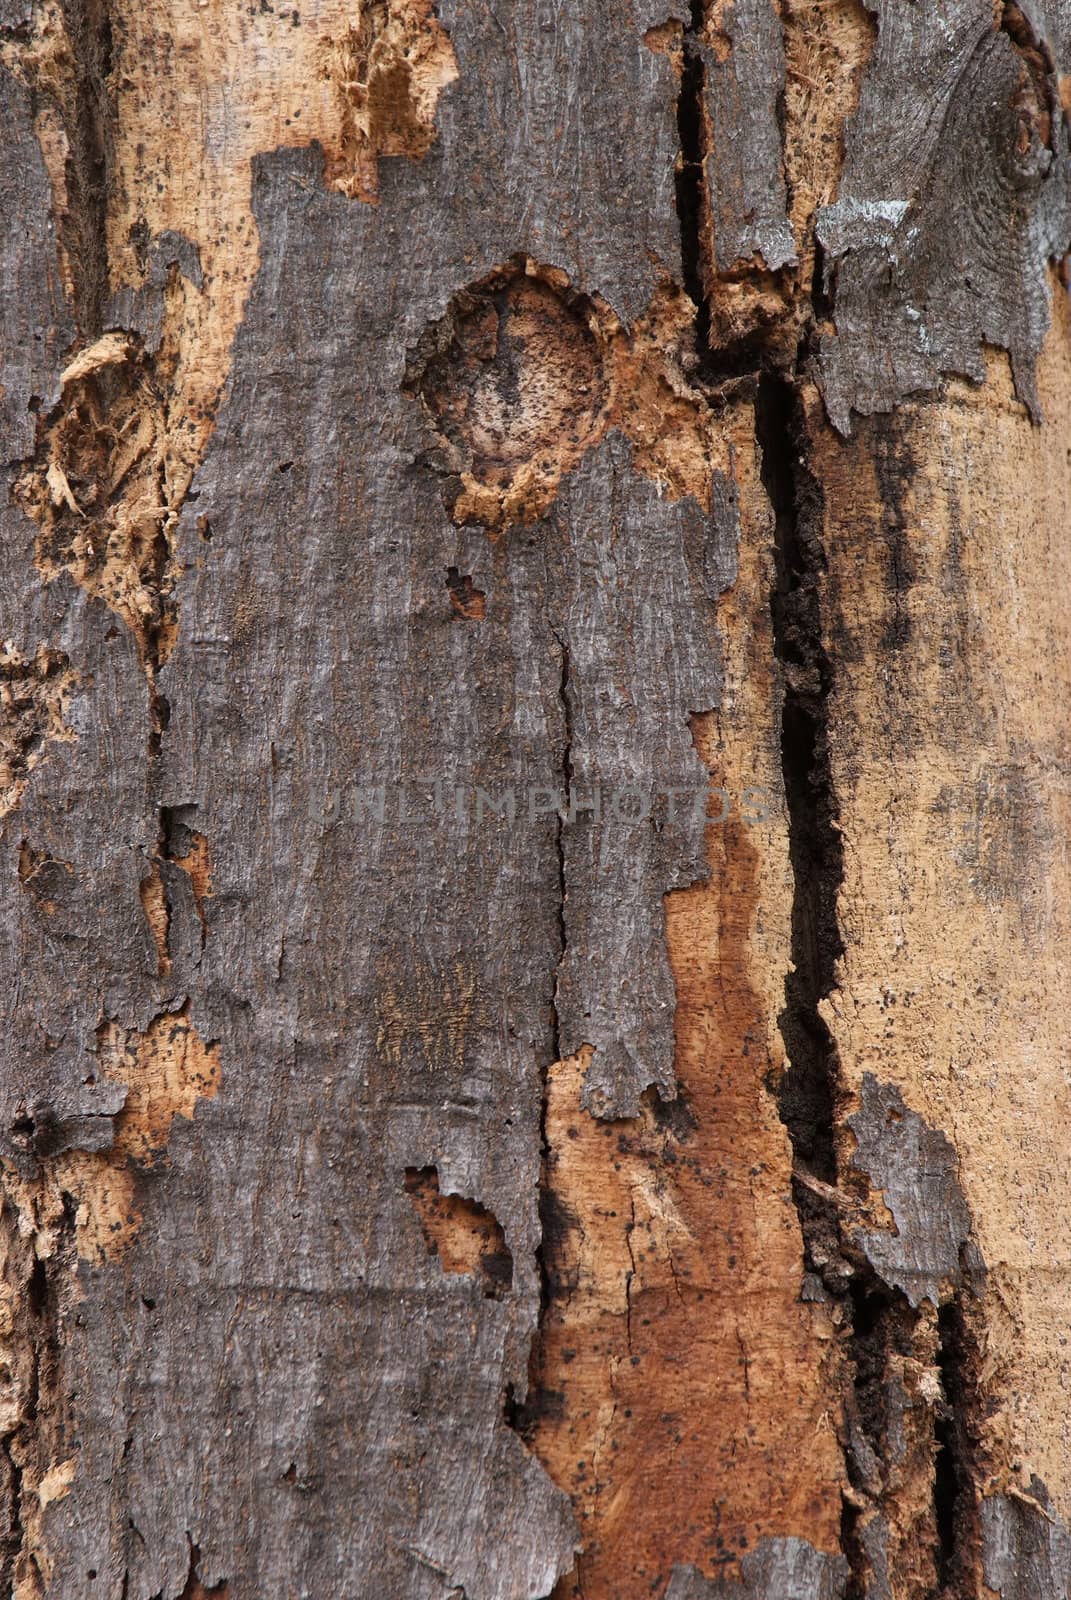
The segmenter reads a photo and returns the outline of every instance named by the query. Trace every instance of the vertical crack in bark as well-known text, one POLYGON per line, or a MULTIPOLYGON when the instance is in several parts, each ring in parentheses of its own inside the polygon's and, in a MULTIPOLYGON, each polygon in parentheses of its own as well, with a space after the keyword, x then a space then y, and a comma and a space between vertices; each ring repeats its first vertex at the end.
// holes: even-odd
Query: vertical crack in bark
POLYGON ((706 0, 691 0, 690 19, 683 33, 683 57, 677 108, 677 117, 680 152, 676 181, 676 201, 680 229, 683 285, 695 306, 695 346, 700 362, 709 358, 711 317, 707 291, 706 253, 703 238, 704 224, 709 208, 705 177, 709 138, 709 128, 705 106, 706 68, 701 45, 706 16, 706 0))
POLYGON ((571 661, 568 643, 560 633, 553 634, 559 653, 557 697, 561 715, 562 734, 559 770, 564 799, 555 816, 555 843, 557 870, 557 922, 558 946, 552 995, 552 1061, 542 1067, 539 1129, 539 1183, 538 1187, 539 1241, 535 1251, 539 1285, 539 1304, 529 1352, 527 1393, 521 1401, 512 1382, 506 1385, 503 1409, 504 1420, 509 1427, 527 1441, 538 1407, 543 1330, 552 1305, 554 1289, 551 1255, 565 1228, 559 1210, 552 1169, 553 1157, 548 1126, 552 1067, 563 1059, 564 1044, 557 998, 557 979, 567 952, 566 900, 567 896, 567 869, 563 814, 573 787, 573 719, 571 697, 571 661))
POLYGON ((824 644, 821 606, 827 559, 820 537, 821 489, 805 462, 806 435, 796 375, 765 371, 756 396, 756 433, 762 456, 762 479, 774 514, 776 587, 771 598, 775 649, 783 670, 782 763, 794 884, 791 955, 780 1025, 789 1064, 776 1087, 779 1109, 793 1149, 793 1195, 803 1235, 805 1268, 843 1308, 842 1345, 851 1382, 845 1398, 845 1458, 850 1487, 845 1496, 841 1540, 850 1571, 846 1600, 877 1600, 898 1571, 911 1597, 973 1594, 980 1571, 979 1487, 984 1477, 979 1440, 978 1359, 970 1303, 976 1287, 976 1252, 969 1242, 961 1252, 958 1272, 917 1299, 885 1276, 850 1219, 860 1220, 869 1191, 861 1170, 844 1168, 838 1137, 844 1091, 836 1042, 823 1015, 845 949, 837 914, 845 863, 828 737, 833 668, 824 644))
MULTIPOLYGON (((70 1281, 74 1257, 75 1201, 65 1193, 62 1213, 51 1233, 48 1259, 37 1254, 37 1235, 27 1231, 18 1206, 6 1195, 0 1202, 0 1407, 3 1417, 0 1453, 4 1467, 0 1493, 7 1501, 3 1548, 0 1554, 0 1588, 4 1593, 43 1594, 46 1585, 40 1555, 40 1524, 45 1505, 64 1491, 71 1463, 61 1464, 60 1368, 62 1345, 59 1329, 61 1285, 70 1281)), ((31 1142, 37 1129, 29 1118, 23 1136, 31 1142)))
MULTIPOLYGON (((804 464, 798 402, 792 383, 781 374, 763 373, 756 398, 756 430, 762 456, 762 478, 773 510, 776 587, 771 600, 775 648, 785 676, 781 745, 794 889, 792 912, 792 970, 785 979, 785 1007, 778 1019, 791 1063, 780 1087, 780 1106, 797 1162, 803 1170, 827 1183, 835 1182, 834 1106, 839 1068, 834 1043, 819 1006, 834 988, 836 964, 844 950, 837 920, 837 899, 843 879, 843 855, 826 728, 832 669, 822 641, 819 588, 825 568, 825 555, 817 534, 818 487, 804 464)), ((799 1190, 800 1202, 811 1208, 814 1191, 799 1190)))
MULTIPOLYGON (((558 922, 559 944, 557 973, 561 971, 567 952, 566 904, 567 900, 567 866, 565 848, 565 819, 564 810, 568 808, 573 790, 573 766, 572 759, 573 727, 571 693, 571 658, 568 644, 563 637, 556 635, 560 654, 558 697, 561 711, 563 731, 562 752, 560 765, 562 805, 558 809, 556 820, 556 845, 558 872, 558 922)), ((561 1034, 559 1009, 555 999, 553 1019, 554 1025, 554 1051, 556 1061, 563 1058, 564 1046, 561 1034)))
POLYGON ((69 149, 67 179, 70 200, 63 230, 74 281, 75 309, 81 334, 92 341, 102 332, 110 290, 107 239, 107 205, 111 164, 107 82, 111 67, 112 38, 107 0, 61 0, 61 9, 70 45, 73 71, 73 105, 67 109, 69 149))
POLYGON ((941 1375, 946 1404, 939 1409, 935 1429, 936 1452, 934 1466, 934 1516, 938 1547, 937 1562, 937 1579, 940 1590, 946 1590, 952 1577, 956 1545, 956 1522, 959 1482, 961 1474, 953 1393, 958 1375, 955 1355, 956 1317, 957 1305, 953 1301, 940 1309, 938 1320, 938 1337, 937 1365, 941 1375))
POLYGON ((937 1538, 937 1579, 940 1593, 950 1598, 969 1593, 982 1568, 982 1536, 980 1518, 979 1491, 986 1475, 979 1425, 982 1415, 979 1379, 981 1356, 970 1308, 974 1281, 967 1248, 961 1250, 962 1286, 939 1311, 936 1363, 941 1380, 943 1403, 939 1405, 935 1422, 934 1515, 937 1538))
POLYGON ((161 807, 158 812, 159 826, 147 876, 142 879, 139 888, 143 911, 156 947, 159 978, 167 978, 172 972, 171 938, 173 921, 177 910, 173 897, 174 877, 171 869, 178 868, 186 875, 200 929, 200 950, 203 954, 208 927, 205 903, 211 896, 211 867, 206 838, 191 825, 197 806, 161 807))
MULTIPOLYGON (((835 1102, 839 1069, 835 1044, 820 1011, 820 1002, 833 988, 835 965, 843 948, 836 916, 836 900, 843 876, 843 858, 829 756, 827 722, 831 667, 822 639, 819 586, 825 566, 825 554, 813 530, 816 486, 804 467, 797 392, 789 375, 765 371, 760 378, 755 403, 756 438, 761 452, 761 476, 774 518, 775 589, 770 597, 775 651, 785 676, 781 719, 781 754, 794 888, 791 915, 791 968, 785 978, 785 1004, 778 1020, 789 1063, 777 1088, 778 1109, 791 1143, 794 1169, 792 1190, 802 1232, 805 1264, 834 1294, 845 1295, 852 1271, 841 1255, 837 1207, 827 1190, 836 1183, 835 1102)), ((860 1348, 853 1348, 858 1410, 867 1367, 860 1348)), ((843 1547, 854 1574, 860 1569, 860 1555, 846 1526, 843 1547)), ((849 1345, 865 1326, 863 1303, 854 1304, 849 1345)))
POLYGON ((829 706, 833 669, 823 641, 821 590, 827 559, 820 538, 820 489, 805 463, 805 435, 795 374, 766 371, 760 376, 755 403, 756 435, 761 453, 761 475, 774 518, 775 587, 771 596, 774 648, 785 678, 781 720, 781 753, 794 889, 791 916, 791 968, 785 978, 785 1003, 778 1020, 789 1064, 776 1086, 779 1113, 788 1133, 793 1155, 792 1193, 801 1226, 805 1266, 844 1307, 843 1344, 852 1386, 846 1398, 846 1464, 852 1491, 845 1499, 841 1539, 850 1570, 849 1600, 868 1600, 874 1555, 862 1528, 865 1513, 882 1502, 886 1487, 887 1375, 891 1351, 910 1352, 913 1317, 901 1296, 886 1288, 859 1250, 847 1248, 842 1228, 837 1141, 840 1067, 836 1043, 822 1014, 822 1004, 835 989, 837 965, 844 948, 836 912, 845 866, 829 747, 829 706))
MULTIPOLYGON (((785 374, 765 372, 759 380, 755 412, 762 478, 774 517, 775 588, 771 597, 774 646, 784 674, 781 732, 782 771, 789 824, 789 849, 794 885, 791 920, 791 968, 785 978, 785 1005, 778 1019, 789 1064, 776 1088, 779 1111, 791 1141, 794 1171, 792 1188, 804 1244, 804 1264, 850 1312, 844 1340, 854 1391, 848 1398, 847 1467, 856 1497, 881 1494, 880 1461, 885 1424, 883 1383, 890 1337, 888 1293, 863 1261, 857 1273, 843 1255, 837 1193, 836 1113, 840 1070, 836 1045, 820 1009, 834 987, 843 945, 836 910, 845 867, 830 757, 828 728, 831 664, 823 643, 820 587, 827 563, 818 534, 819 489, 803 457, 804 436, 795 383, 785 374)), ((849 1593, 860 1600, 867 1592, 868 1556, 857 1531, 858 1505, 845 1500, 841 1545, 850 1567, 849 1593)))

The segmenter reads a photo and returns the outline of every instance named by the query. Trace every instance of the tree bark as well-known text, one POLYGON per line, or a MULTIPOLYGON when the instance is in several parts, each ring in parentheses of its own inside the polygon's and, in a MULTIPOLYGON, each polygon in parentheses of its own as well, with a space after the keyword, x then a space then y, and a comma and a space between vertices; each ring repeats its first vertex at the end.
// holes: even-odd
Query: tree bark
POLYGON ((1071 588, 1063 546, 1071 496, 1071 316, 1062 263, 1071 244, 1071 23, 1062 0, 873 0, 561 0, 0 1, 3 250, 0 649, 0 1257, 2 1588, 20 1600, 548 1600, 1068 1600, 1071 1590, 1069 1400, 1071 588))

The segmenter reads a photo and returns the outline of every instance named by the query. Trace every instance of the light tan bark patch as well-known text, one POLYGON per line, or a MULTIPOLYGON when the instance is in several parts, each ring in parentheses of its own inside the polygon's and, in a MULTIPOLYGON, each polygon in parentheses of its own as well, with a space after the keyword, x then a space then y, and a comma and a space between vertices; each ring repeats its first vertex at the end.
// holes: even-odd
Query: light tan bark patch
POLYGON ((334 148, 328 147, 325 172, 330 185, 350 197, 374 203, 378 197, 378 157, 403 156, 418 160, 427 154, 436 136, 435 113, 440 92, 457 77, 456 59, 449 38, 437 20, 429 0, 363 0, 357 25, 347 29, 341 40, 327 45, 323 74, 335 88, 339 105, 339 129, 334 148))
POLYGON ((811 285, 814 267, 814 222, 817 210, 835 200, 844 158, 844 127, 857 105, 862 77, 873 53, 877 32, 875 16, 858 0, 783 0, 782 9, 786 59, 784 160, 791 202, 791 219, 800 258, 799 283, 811 285))
POLYGON ((5 1165, 3 1190, 17 1207, 20 1229, 33 1239, 36 1257, 47 1260, 55 1253, 66 1216, 66 1198, 76 1200, 75 1235, 79 1255, 96 1262, 120 1255, 136 1234, 140 1219, 135 1199, 137 1169, 148 1167, 166 1146, 175 1116, 191 1120, 198 1101, 215 1097, 221 1083, 218 1045, 204 1042, 184 1011, 157 1016, 143 1035, 108 1021, 98 1030, 96 1055, 99 1076, 127 1088, 125 1103, 114 1119, 114 1142, 105 1150, 69 1149, 42 1160, 37 1176, 29 1180, 5 1165))
POLYGON ((171 969, 171 960, 168 946, 170 917, 159 864, 154 861, 149 875, 139 884, 139 894, 144 914, 152 935, 157 957, 157 976, 166 976, 171 969))
MULTIPOLYGON (((1014 392, 1005 355, 989 352, 984 387, 953 379, 941 398, 906 402, 893 417, 865 419, 850 443, 832 438, 813 392, 808 407, 830 577, 825 587, 826 644, 837 660, 830 719, 833 770, 845 846, 845 874, 838 910, 846 945, 837 986, 822 1010, 836 1041, 846 1089, 858 1096, 868 1071, 899 1087, 906 1102, 951 1141, 986 1272, 983 1300, 970 1312, 979 1337, 977 1447, 992 1487, 1027 1492, 1033 1472, 1047 1483, 1057 1515, 1071 1516, 1071 1481, 1065 1435, 1071 1366, 1066 1345, 1071 1299, 1065 1219, 1071 1204, 1066 1128, 1071 1120, 1071 1078, 1066 1049, 1071 937, 1071 731, 1071 668, 1063 641, 1071 598, 1063 540, 1071 515, 1071 480, 1065 435, 1058 426, 1035 427, 1014 392)), ((1054 294, 1055 319, 1039 363, 1039 390, 1046 417, 1063 417, 1071 404, 1071 335, 1065 294, 1054 294)), ((895 1597, 912 1593, 907 1572, 892 1588, 895 1597)), ((842 1167, 852 1158, 850 1135, 843 1129, 842 1167)))

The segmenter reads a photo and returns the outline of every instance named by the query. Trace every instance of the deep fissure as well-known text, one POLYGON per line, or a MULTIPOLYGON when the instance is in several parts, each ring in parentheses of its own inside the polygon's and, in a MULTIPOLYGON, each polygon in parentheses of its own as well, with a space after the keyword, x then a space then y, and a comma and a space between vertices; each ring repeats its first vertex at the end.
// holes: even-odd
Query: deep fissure
POLYGON ((961 1284, 954 1296, 939 1310, 936 1362, 944 1395, 935 1420, 934 1520, 937 1539, 937 1571, 939 1591, 944 1600, 972 1593, 981 1562, 981 1532, 976 1485, 984 1479, 982 1446, 975 1426, 980 1414, 978 1387, 979 1352, 968 1309, 976 1287, 969 1254, 971 1246, 961 1249, 961 1284))
MULTIPOLYGON (((528 1436, 537 1418, 541 1391, 542 1332, 554 1295, 550 1254, 565 1229, 550 1171, 552 1153, 548 1132, 548 1122, 551 1066, 562 1059, 564 1046, 557 997, 558 974, 567 954, 566 904, 567 882, 563 808, 559 806, 555 819, 555 844, 557 875, 557 953, 552 992, 552 1062, 542 1069, 539 1126, 539 1154, 540 1172, 538 1189, 539 1241, 535 1251, 539 1288, 539 1301, 535 1329, 529 1350, 527 1392, 521 1401, 512 1382, 506 1385, 503 1401, 503 1417, 508 1426, 523 1438, 528 1436)), ((573 732, 570 677, 570 654, 567 642, 560 634, 553 634, 558 650, 558 701, 561 714, 561 746, 560 777, 566 807, 573 785, 572 748, 573 732)))
MULTIPOLYGON (((844 947, 837 913, 845 860, 828 738, 833 669, 823 638, 822 591, 828 564, 821 536, 822 489, 807 465, 799 378, 811 348, 805 331, 791 366, 781 367, 762 330, 735 346, 711 349, 709 206, 706 167, 710 135, 707 107, 706 0, 693 0, 684 30, 677 114, 680 148, 676 185, 683 285, 693 304, 697 379, 708 392, 734 378, 754 384, 756 441, 761 453, 761 477, 773 513, 775 582, 770 600, 775 654, 782 668, 781 764, 789 821, 789 852, 792 871, 791 960, 779 1022, 789 1064, 775 1091, 793 1151, 793 1194, 803 1237, 805 1267, 844 1308, 843 1345, 851 1387, 846 1399, 846 1464, 852 1492, 845 1497, 840 1543, 850 1566, 845 1600, 864 1600, 872 1590, 872 1549, 863 1536, 868 1520, 894 1509, 885 1500, 889 1359, 912 1357, 922 1323, 901 1292, 884 1283, 843 1225, 837 1143, 838 1102, 842 1092, 836 1043, 822 1015, 822 1002, 833 992, 844 947)), ((938 1366, 946 1402, 934 1406, 935 1458, 933 1488, 935 1560, 940 1600, 951 1600, 968 1569, 973 1476, 963 1412, 970 1395, 963 1354, 962 1313, 958 1302, 941 1310, 938 1366)), ((551 1305, 554 1287, 549 1257, 553 1230, 562 1226, 553 1189, 544 1080, 541 1124, 540 1330, 551 1305)), ((559 696, 564 718, 562 781, 567 796, 572 785, 572 737, 568 649, 560 638, 559 696)), ((539 1409, 537 1332, 527 1401, 521 1406, 507 1390, 506 1420, 524 1435, 539 1409)), ((564 820, 557 823, 559 966, 566 949, 564 820)), ((555 1054, 560 1060, 565 1043, 554 1007, 555 1054)))
POLYGON ((109 293, 107 233, 107 199, 110 167, 109 150, 108 79, 111 69, 111 26, 105 0, 62 0, 63 17, 71 46, 74 74, 73 127, 68 127, 69 154, 67 168, 71 200, 65 230, 74 279, 76 311, 80 333, 91 341, 103 331, 109 293))
MULTIPOLYGON (((792 970, 785 979, 785 1005, 778 1019, 790 1064, 779 1090, 779 1108, 790 1135, 795 1162, 812 1176, 832 1185, 838 1176, 833 1122, 839 1068, 835 1045, 818 1007, 834 986, 836 964, 844 950, 837 920, 837 898, 843 878, 843 851, 832 779, 827 722, 832 669, 821 638, 820 590, 826 559, 817 533, 818 489, 802 462, 796 391, 786 375, 766 372, 759 380, 755 406, 756 432, 762 458, 762 479, 773 511, 776 584, 771 601, 774 647, 784 673, 781 737, 782 770, 789 821, 789 851, 794 883, 791 938, 792 970)), ((813 1211, 814 1191, 807 1191, 806 1207, 813 1211)))
MULTIPOLYGON (((848 1311, 842 1338, 852 1383, 846 1406, 846 1465, 853 1492, 844 1499, 841 1544, 850 1568, 845 1600, 865 1600, 871 1592, 872 1552, 863 1536, 869 1508, 886 1517, 894 1508, 885 1502, 889 1358, 916 1356, 923 1320, 899 1290, 886 1284, 842 1225, 836 1131, 840 1073, 836 1044, 820 1012, 821 1002, 833 991, 843 946, 836 907, 845 869, 829 745, 829 706, 833 671, 822 638, 821 595, 827 559, 819 537, 820 489, 803 460, 804 437, 797 389, 788 374, 764 372, 756 396, 756 434, 762 455, 762 479, 773 511, 776 584, 771 600, 775 647, 784 675, 781 752, 794 886, 791 949, 793 970, 785 977, 785 1005, 778 1019, 790 1064, 777 1087, 779 1110, 789 1135, 795 1171, 793 1191, 803 1235, 805 1266, 848 1311)), ((938 1310, 936 1363, 943 1394, 934 1405, 933 1530, 936 1597, 947 1600, 967 1593, 977 1576, 980 1540, 975 1492, 977 1448, 969 1425, 975 1412, 971 1342, 962 1289, 938 1310)), ((961 1279, 970 1284, 969 1263, 963 1262, 961 1279)))
POLYGON ((706 12, 705 0, 691 0, 689 21, 682 34, 682 64, 677 106, 677 117, 680 157, 676 178, 676 202, 681 238, 682 283, 695 307, 695 341, 697 353, 701 360, 709 357, 711 320, 704 273, 703 224, 708 202, 706 193, 707 123, 705 106, 706 72, 702 43, 706 12))
MULTIPOLYGON (((562 719, 562 747, 561 764, 562 806, 569 807, 573 786, 572 745, 573 738, 571 694, 571 663, 568 642, 558 637, 559 673, 558 696, 562 719)), ((565 818, 560 805, 556 817, 555 842, 558 873, 558 930, 559 948, 555 985, 557 989, 557 975, 566 956, 567 946, 566 904, 567 898, 567 869, 565 845, 565 818)), ((556 993, 553 1014, 555 1059, 562 1059, 564 1048, 556 993)))
POLYGON ((869 1557, 861 1533, 859 1504, 879 1499, 881 1487, 870 1472, 870 1459, 881 1460, 885 1425, 883 1376, 893 1334, 891 1296, 859 1252, 847 1259, 835 1195, 838 1176, 836 1116, 840 1069, 836 1045, 819 1007, 835 986, 836 965, 844 950, 836 908, 845 869, 830 755, 828 722, 832 672, 822 633, 821 590, 827 561, 820 537, 820 489, 803 460, 804 435, 797 387, 789 374, 765 370, 759 378, 755 403, 756 438, 761 452, 761 474, 774 519, 775 584, 771 597, 774 650, 782 668, 781 757, 793 882, 791 917, 791 969, 785 977, 785 1002, 778 1019, 789 1065, 775 1088, 779 1112, 791 1143, 794 1170, 792 1190, 801 1228, 805 1266, 848 1311, 843 1341, 853 1388, 847 1399, 846 1465, 854 1493, 844 1500, 840 1545, 849 1565, 848 1600, 866 1600, 869 1557))

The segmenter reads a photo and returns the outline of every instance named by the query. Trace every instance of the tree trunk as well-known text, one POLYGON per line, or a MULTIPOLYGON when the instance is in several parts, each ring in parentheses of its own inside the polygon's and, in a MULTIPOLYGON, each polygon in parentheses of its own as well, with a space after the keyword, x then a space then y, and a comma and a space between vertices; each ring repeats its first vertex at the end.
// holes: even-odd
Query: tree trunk
POLYGON ((4 1588, 20 1600, 541 1600, 1066 1600, 1071 1591, 1070 1268, 1071 590, 1065 548, 1071 484, 1071 319, 1060 263, 1071 242, 1070 22, 1063 2, 788 0, 309 0, 0 0, 3 251, 0 402, 7 468, 0 553, 0 993, 3 1009, 0 1431, 4 1588))

